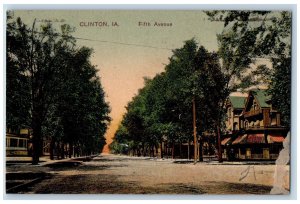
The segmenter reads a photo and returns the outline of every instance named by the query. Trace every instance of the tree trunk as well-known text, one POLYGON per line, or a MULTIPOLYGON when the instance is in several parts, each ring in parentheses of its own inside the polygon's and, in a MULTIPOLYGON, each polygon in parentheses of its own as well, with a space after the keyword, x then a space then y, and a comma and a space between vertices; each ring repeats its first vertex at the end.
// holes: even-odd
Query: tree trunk
POLYGON ((219 163, 222 163, 223 162, 222 155, 221 141, 220 130, 218 125, 217 127, 218 141, 218 159, 219 163))
POLYGON ((146 145, 142 144, 141 152, 141 156, 145 156, 144 157, 146 156, 145 146, 146 145))
POLYGON ((33 144, 32 160, 32 164, 35 165, 39 163, 39 160, 41 148, 40 143, 41 145, 41 140, 42 134, 41 129, 41 122, 36 119, 33 119, 33 142, 32 140, 33 144))
POLYGON ((166 142, 166 147, 165 145, 166 149, 165 147, 166 155, 167 160, 169 157, 168 146, 168 142, 166 142))
POLYGON ((161 147, 160 145, 161 153, 161 158, 165 157, 164 156, 164 151, 163 153, 164 149, 163 146, 163 142, 161 142, 161 147))
POLYGON ((56 146, 56 152, 57 160, 61 159, 60 158, 60 144, 58 141, 55 146, 56 146))
POLYGON ((197 142, 197 135, 196 120, 196 109, 195 98, 194 96, 192 101, 193 105, 193 128, 194 144, 194 164, 198 163, 197 162, 197 147, 198 149, 197 145, 198 147, 197 142))
POLYGON ((180 158, 182 158, 182 142, 180 140, 180 144, 179 149, 180 153, 178 154, 180 154, 180 158))
POLYGON ((71 141, 69 144, 69 158, 71 158, 73 154, 73 144, 71 141))
POLYGON ((156 155, 156 146, 154 144, 152 147, 153 155, 153 157, 156 157, 157 153, 156 155))
POLYGON ((203 143, 202 138, 201 136, 199 143, 199 161, 202 162, 203 162, 203 143))
POLYGON ((60 147, 61 153, 60 151, 61 155, 61 159, 64 159, 65 157, 64 148, 64 144, 62 141, 61 145, 61 149, 60 147))
POLYGON ((175 147, 174 146, 174 142, 172 142, 172 159, 174 159, 174 151, 175 147))
POLYGON ((55 141, 53 137, 51 137, 50 146, 50 160, 54 160, 54 153, 55 141))
POLYGON ((188 139, 188 156, 187 154, 188 157, 188 161, 190 158, 190 141, 188 139))

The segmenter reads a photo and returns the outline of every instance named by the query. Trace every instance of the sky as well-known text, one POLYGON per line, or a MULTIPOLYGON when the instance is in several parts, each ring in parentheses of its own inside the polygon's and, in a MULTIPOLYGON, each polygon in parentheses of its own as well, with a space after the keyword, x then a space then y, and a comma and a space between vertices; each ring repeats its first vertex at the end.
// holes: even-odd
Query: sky
MULTIPOLYGON (((172 49, 183 47, 184 41, 195 38, 198 43, 210 51, 216 51, 218 46, 216 35, 222 32, 224 25, 220 22, 213 22, 209 21, 205 13, 201 11, 164 11, 134 10, 130 11, 118 10, 13 10, 14 18, 20 17, 24 23, 32 26, 34 19, 36 19, 37 25, 50 20, 58 31, 62 24, 68 24, 75 29, 72 35, 77 38, 77 45, 93 48, 94 52, 91 60, 92 64, 96 65, 106 96, 106 101, 110 103, 112 121, 105 136, 108 144, 110 144, 115 133, 126 110, 125 107, 127 104, 143 85, 143 77, 153 77, 158 73, 162 73, 172 54, 172 49), (166 26, 157 26, 162 23, 166 26)), ((108 145, 106 145, 103 151, 108 152, 108 145)))

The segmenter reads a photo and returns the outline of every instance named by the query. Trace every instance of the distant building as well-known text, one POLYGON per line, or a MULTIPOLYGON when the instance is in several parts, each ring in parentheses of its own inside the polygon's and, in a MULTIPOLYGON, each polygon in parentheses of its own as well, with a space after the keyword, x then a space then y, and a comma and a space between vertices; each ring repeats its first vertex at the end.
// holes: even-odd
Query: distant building
POLYGON ((282 148, 282 144, 287 134, 288 128, 281 126, 280 114, 272 105, 271 97, 268 95, 266 90, 255 89, 249 91, 247 97, 243 99, 235 97, 229 97, 227 105, 227 117, 226 126, 228 133, 223 138, 221 143, 223 147, 223 158, 231 160, 238 159, 277 159, 279 152, 282 148), (244 107, 241 109, 242 103, 244 107))

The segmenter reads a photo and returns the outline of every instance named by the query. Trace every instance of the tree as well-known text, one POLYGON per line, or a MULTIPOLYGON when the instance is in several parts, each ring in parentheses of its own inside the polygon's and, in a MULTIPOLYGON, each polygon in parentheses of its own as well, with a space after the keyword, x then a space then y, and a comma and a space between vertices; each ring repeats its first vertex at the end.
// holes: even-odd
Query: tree
POLYGON ((51 88, 53 85, 52 81, 54 72, 57 67, 56 52, 69 42, 65 39, 57 40, 58 36, 53 31, 53 30, 49 24, 41 28, 41 32, 38 32, 35 28, 35 21, 33 24, 32 29, 29 29, 18 17, 17 22, 10 23, 7 30, 7 36, 12 36, 7 39, 7 45, 15 43, 14 49, 8 49, 8 55, 13 56, 17 67, 22 67, 24 73, 29 81, 29 90, 31 94, 30 98, 31 106, 31 126, 33 130, 33 158, 32 163, 37 164, 39 160, 39 156, 41 152, 42 125, 45 119, 47 110, 49 107, 49 100, 51 97, 51 88))
MULTIPOLYGON (((175 50, 174 55, 173 55, 167 68, 167 75, 169 78, 169 83, 171 84, 174 95, 180 100, 184 100, 179 108, 183 108, 180 112, 185 113, 185 110, 191 109, 193 103, 191 102, 195 101, 196 109, 196 122, 199 136, 205 131, 215 131, 222 115, 222 108, 220 105, 227 93, 225 76, 221 71, 217 54, 215 53, 210 53, 202 46, 198 46, 194 39, 186 41, 183 48, 175 50)), ((193 128, 191 121, 192 121, 192 112, 187 112, 188 119, 187 117, 182 129, 193 128)), ((195 150, 195 158, 196 156, 196 148, 195 150)))
POLYGON ((127 128, 121 124, 120 125, 118 128, 118 129, 115 134, 114 140, 109 146, 112 153, 119 154, 126 154, 128 153, 130 141, 128 139, 129 137, 127 128))
MULTIPOLYGON (((145 144, 151 148, 162 142, 164 137, 174 146, 174 142, 181 142, 185 140, 191 141, 194 125, 202 132, 214 129, 216 124, 219 120, 220 110, 220 102, 224 96, 224 86, 225 80, 220 68, 217 55, 214 53, 210 53, 202 46, 198 46, 194 39, 185 42, 182 48, 174 50, 170 62, 165 68, 165 72, 158 74, 152 79, 145 79, 145 85, 127 106, 127 111, 121 124, 127 128, 129 140, 140 143, 144 149, 145 144), (197 116, 197 121, 193 125, 193 100, 198 105, 194 112, 197 116), (213 91, 214 95, 209 94, 213 91), (204 115, 206 119, 204 123, 204 115)), ((197 140, 198 135, 194 134, 194 138, 197 140)), ((195 147, 195 160, 197 151, 195 147)), ((175 152, 173 147, 172 156, 175 152)))
MULTIPOLYGON (((104 101, 105 95, 99 78, 97 75, 97 71, 95 66, 91 65, 90 58, 93 51, 89 48, 83 47, 70 53, 66 57, 65 63, 66 65, 65 69, 62 69, 58 77, 59 84, 58 85, 56 106, 57 110, 56 116, 60 118, 63 126, 64 132, 63 143, 67 143, 71 146, 84 147, 86 153, 102 149, 105 142, 103 136, 111 119, 108 115, 110 111, 108 104, 104 101)), ((69 156, 73 153, 70 150, 69 156)))
POLYGON ((30 82, 26 72, 25 68, 19 64, 18 59, 14 53, 20 43, 18 39, 14 36, 17 34, 13 31, 16 24, 7 24, 7 43, 6 62, 7 66, 6 83, 6 120, 7 126, 15 132, 22 128, 26 128, 30 126, 30 82))
POLYGON ((283 124, 290 126, 290 114, 291 80, 291 12, 285 11, 215 11, 206 13, 214 21, 224 21, 224 31, 218 36, 219 48, 219 54, 223 62, 222 69, 227 76, 228 86, 232 85, 230 90, 234 90, 239 87, 236 83, 239 79, 243 88, 246 82, 248 88, 252 83, 257 83, 250 74, 261 74, 270 79, 269 84, 269 93, 276 108, 281 112, 283 120, 283 124), (272 69, 269 71, 265 65, 253 73, 247 74, 250 68, 249 65, 256 62, 258 58, 268 59, 272 64, 272 69))
MULTIPOLYGON (((24 101, 25 105, 30 104, 30 109, 23 110, 30 113, 29 117, 31 120, 30 126, 33 131, 33 145, 32 164, 38 164, 42 145, 42 138, 46 135, 60 142, 69 144, 69 148, 75 144, 79 144, 86 154, 97 152, 101 149, 105 143, 104 134, 110 121, 109 113, 110 109, 104 98, 104 92, 95 66, 91 65, 90 60, 92 50, 84 47, 80 48, 76 48, 76 43, 74 38, 70 34, 73 30, 67 25, 61 25, 61 32, 57 32, 50 23, 40 25, 37 29, 34 22, 32 28, 28 28, 19 17, 16 22, 12 22, 8 23, 7 36, 8 51, 7 56, 9 62, 8 67, 9 72, 16 72, 15 79, 9 76, 12 80, 17 80, 26 79, 24 83, 28 81, 28 86, 23 86, 26 91, 20 92, 28 97, 24 101)), ((16 102, 16 96, 20 96, 19 91, 9 87, 9 91, 6 93, 12 94, 13 99, 8 98, 10 106, 16 102)))

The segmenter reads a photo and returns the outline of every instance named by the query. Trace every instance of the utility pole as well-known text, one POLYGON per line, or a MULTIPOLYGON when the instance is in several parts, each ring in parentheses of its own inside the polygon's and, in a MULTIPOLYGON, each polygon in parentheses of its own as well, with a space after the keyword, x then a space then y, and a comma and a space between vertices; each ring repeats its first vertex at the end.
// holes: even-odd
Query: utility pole
MULTIPOLYGON (((201 135, 199 135, 199 140, 197 141, 199 141, 198 145, 199 157, 199 162, 203 162, 203 141, 204 133, 203 131, 201 135)), ((203 115, 203 125, 202 123, 203 128, 202 128, 204 131, 204 117, 206 117, 206 115, 203 115)), ((201 127, 200 119, 199 122, 199 123, 201 127)))
POLYGON ((195 165, 197 163, 198 151, 197 145, 198 147, 197 140, 197 136, 196 121, 196 109, 195 100, 195 96, 193 96, 193 101, 192 99, 193 107, 193 128, 194 144, 194 163, 195 165))
POLYGON ((199 156, 199 162, 203 162, 203 138, 204 137, 200 136, 199 143, 198 142, 199 156))

